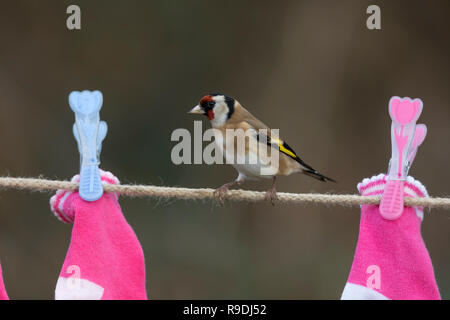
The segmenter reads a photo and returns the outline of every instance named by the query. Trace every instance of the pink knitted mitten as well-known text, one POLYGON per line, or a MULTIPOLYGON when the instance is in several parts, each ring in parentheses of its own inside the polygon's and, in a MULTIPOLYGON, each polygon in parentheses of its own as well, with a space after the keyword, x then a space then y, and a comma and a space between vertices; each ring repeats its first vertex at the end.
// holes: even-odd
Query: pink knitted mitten
MULTIPOLYGON (((73 223, 71 242, 56 286, 55 299, 100 299, 104 300, 119 299, 146 299, 145 276, 145 264, 143 252, 139 242, 134 232, 125 219, 118 202, 118 194, 106 193, 98 200, 93 202, 87 202, 80 198, 78 192, 60 190, 50 199, 51 209, 60 220, 66 223, 73 223)), ((110 173, 101 171, 101 179, 104 183, 113 184, 119 184, 118 179, 110 173)), ((79 174, 71 180, 79 183, 79 174)))
MULTIPOLYGON (((395 220, 386 220, 380 215, 379 206, 371 205, 362 205, 361 210, 361 216, 359 237, 353 262, 348 280, 342 295, 342 299, 393 299, 397 300, 416 299, 440 299, 440 295, 438 290, 430 257, 422 238, 420 229, 423 218, 423 208, 415 207, 405 207, 401 216, 395 220)), ((358 184, 358 189, 361 195, 365 196, 376 195, 382 195, 386 184, 386 176, 382 174, 368 179, 364 179, 362 183, 358 184)), ((408 176, 404 189, 404 195, 411 197, 428 197, 425 187, 418 181, 408 176)))
POLYGON ((0 300, 9 300, 4 284, 2 276, 2 272, 1 265, 0 266, 0 300))

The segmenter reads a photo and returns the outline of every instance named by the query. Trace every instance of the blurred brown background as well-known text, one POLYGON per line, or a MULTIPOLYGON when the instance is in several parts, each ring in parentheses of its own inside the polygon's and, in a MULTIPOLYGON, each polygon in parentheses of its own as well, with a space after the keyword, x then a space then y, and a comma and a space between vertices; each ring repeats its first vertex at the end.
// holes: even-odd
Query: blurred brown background
MULTIPOLYGON (((300 175, 279 179, 279 191, 355 193, 357 183, 363 178, 386 171, 391 147, 387 103, 392 95, 419 97, 425 102, 421 122, 428 124, 429 134, 414 163, 411 174, 426 185, 431 195, 449 197, 450 83, 449 1, 271 1, 30 1, 2 2, 0 13, 0 175, 68 178, 79 171, 79 157, 72 131, 74 117, 66 99, 72 90, 97 89, 104 93, 104 106, 100 115, 110 129, 103 146, 102 167, 115 173, 123 183, 135 183, 193 187, 216 187, 235 178, 234 168, 226 166, 187 165, 175 166, 170 161, 171 133, 176 128, 193 129, 193 117, 186 114, 205 93, 218 91, 233 96, 273 128, 281 128, 281 134, 300 155, 320 171, 338 180, 339 184, 324 184, 300 175), (66 27, 66 9, 69 4, 79 4, 82 14, 82 30, 70 32, 66 27), (372 32, 366 28, 366 7, 377 3, 381 8, 382 30, 372 32)), ((120 198, 123 211, 139 237, 146 255, 149 296, 155 299, 210 298, 339 299, 347 278, 358 234, 359 209, 339 207, 229 204, 222 208, 209 203, 120 198)), ((0 254, 8 293, 12 299, 51 299, 69 242, 71 228, 55 219, 49 209, 49 194, 2 190, 0 194, 0 254)), ((433 261, 442 298, 450 299, 450 211, 434 210, 427 213, 421 230, 433 261)), ((245 188, 265 190, 268 184, 246 183, 245 188)))

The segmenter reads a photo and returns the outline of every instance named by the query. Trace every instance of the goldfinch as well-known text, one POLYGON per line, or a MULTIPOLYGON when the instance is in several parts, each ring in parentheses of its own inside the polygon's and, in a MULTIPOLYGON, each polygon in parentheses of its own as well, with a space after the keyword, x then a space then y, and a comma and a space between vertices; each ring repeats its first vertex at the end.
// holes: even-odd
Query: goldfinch
POLYGON ((203 97, 198 104, 188 113, 205 115, 209 120, 214 129, 215 143, 227 160, 229 156, 248 160, 253 157, 257 161, 252 163, 248 161, 231 161, 231 163, 238 172, 238 177, 233 181, 225 184, 216 190, 215 194, 219 201, 223 203, 223 198, 231 186, 240 185, 243 181, 264 178, 269 178, 273 179, 272 186, 266 193, 266 198, 273 203, 277 198, 275 186, 276 176, 282 176, 289 175, 293 173, 302 173, 309 176, 324 182, 328 181, 337 182, 321 174, 304 162, 288 144, 274 135, 272 130, 262 122, 256 118, 240 104, 237 100, 223 94, 210 94, 203 97), (273 168, 272 173, 268 169, 269 174, 262 174, 262 170, 265 166, 269 168, 272 164, 261 159, 261 155, 254 146, 262 147, 262 143, 270 154, 278 157, 277 167, 273 168), (225 138, 230 130, 235 130, 242 129, 245 133, 247 129, 251 132, 246 138, 244 148, 240 148, 236 143, 236 138, 229 139, 225 138))

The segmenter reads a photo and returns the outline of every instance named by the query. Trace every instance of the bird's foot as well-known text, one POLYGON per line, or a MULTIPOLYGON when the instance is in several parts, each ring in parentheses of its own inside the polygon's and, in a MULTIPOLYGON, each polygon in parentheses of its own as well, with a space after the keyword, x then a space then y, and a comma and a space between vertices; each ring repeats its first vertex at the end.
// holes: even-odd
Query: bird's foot
POLYGON ((230 183, 228 183, 216 189, 213 194, 216 199, 219 203, 219 204, 223 206, 224 204, 225 197, 228 191, 229 191, 230 183))
POLYGON ((271 202, 272 205, 275 206, 275 201, 277 201, 279 200, 276 189, 275 188, 271 188, 266 192, 265 199, 271 202))

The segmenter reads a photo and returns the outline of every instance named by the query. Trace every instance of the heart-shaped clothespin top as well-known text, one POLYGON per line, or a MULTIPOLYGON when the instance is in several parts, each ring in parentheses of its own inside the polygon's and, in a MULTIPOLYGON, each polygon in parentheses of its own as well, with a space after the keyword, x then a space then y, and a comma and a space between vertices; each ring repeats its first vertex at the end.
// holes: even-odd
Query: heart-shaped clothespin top
POLYGON ((101 92, 97 90, 91 91, 86 90, 81 92, 75 91, 71 92, 69 96, 69 104, 71 108, 74 112, 78 112, 84 115, 88 115, 100 111, 103 101, 103 97, 101 92))
POLYGON ((397 97, 391 97, 389 104, 389 110, 391 118, 395 121, 401 125, 405 125, 412 122, 416 122, 418 118, 419 118, 423 108, 423 104, 421 100, 417 98, 413 100, 407 97, 403 98, 397 97))

